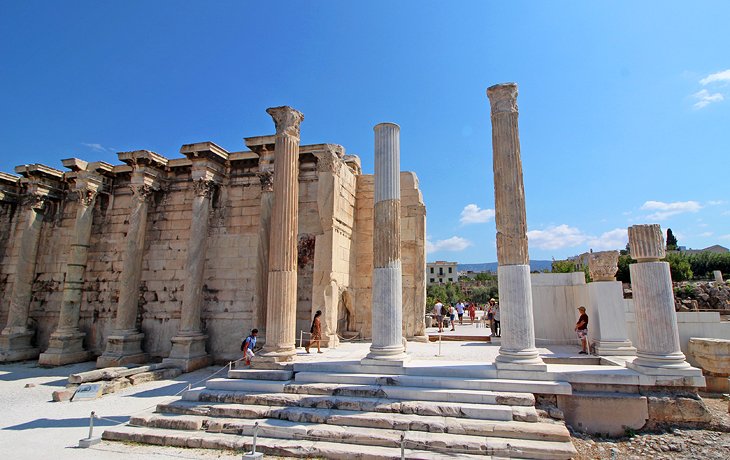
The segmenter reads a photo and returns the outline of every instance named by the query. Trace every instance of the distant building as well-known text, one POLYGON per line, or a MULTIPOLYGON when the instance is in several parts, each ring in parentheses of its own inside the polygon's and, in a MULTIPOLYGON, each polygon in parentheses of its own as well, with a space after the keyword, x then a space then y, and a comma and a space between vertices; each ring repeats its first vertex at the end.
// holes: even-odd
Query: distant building
POLYGON ((590 254, 592 253, 592 249, 590 252, 586 252, 576 256, 568 257, 566 260, 573 262, 575 267, 575 271, 581 271, 588 266, 590 254))
POLYGON ((456 282, 458 281, 457 262, 437 261, 427 263, 426 274, 427 285, 450 283, 456 282))
POLYGON ((669 251, 672 252, 679 252, 685 254, 696 254, 705 252, 716 253, 726 253, 730 252, 730 249, 727 248, 720 245, 713 245, 703 249, 685 249, 685 247, 680 246, 678 251, 669 251))

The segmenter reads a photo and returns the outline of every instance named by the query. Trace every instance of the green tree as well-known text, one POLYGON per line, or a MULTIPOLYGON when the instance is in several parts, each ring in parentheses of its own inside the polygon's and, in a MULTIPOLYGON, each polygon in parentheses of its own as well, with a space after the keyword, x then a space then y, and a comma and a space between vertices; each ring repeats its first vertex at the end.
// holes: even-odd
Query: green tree
POLYGON ((628 254, 624 254, 619 256, 618 263, 618 270, 616 275, 616 279, 621 282, 630 283, 630 278, 629 265, 637 262, 628 254))
POLYGON ((478 281, 491 281, 496 280, 496 275, 493 274, 489 272, 482 272, 484 273, 479 273, 475 276, 475 280, 478 281))
POLYGON ((678 246, 678 242, 671 229, 672 228, 667 228, 666 245, 666 250, 670 251, 677 250, 678 246))
POLYGON ((567 260, 554 260, 552 263, 552 273, 569 273, 577 271, 574 262, 567 260))
POLYGON ((667 255, 667 256, 664 260, 669 263, 671 275, 673 281, 685 281, 691 279, 693 276, 693 272, 689 261, 688 261, 686 256, 680 253, 672 253, 667 255))

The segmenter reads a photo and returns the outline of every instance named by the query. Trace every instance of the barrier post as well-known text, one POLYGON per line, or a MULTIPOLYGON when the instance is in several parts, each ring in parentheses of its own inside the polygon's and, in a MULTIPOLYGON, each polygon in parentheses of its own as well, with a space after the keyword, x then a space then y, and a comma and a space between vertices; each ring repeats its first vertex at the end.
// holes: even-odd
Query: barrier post
POLYGON ((401 456, 401 460, 405 460, 405 433, 402 433, 401 436, 400 442, 401 456))
POLYGON ((90 420, 88 437, 83 439, 79 440, 79 448, 87 448, 100 442, 101 442, 101 437, 94 437, 93 432, 94 418, 96 418, 95 412, 93 410, 90 414, 90 420))
POLYGON ((252 448, 251 452, 247 453, 242 456, 243 460, 254 459, 259 459, 263 458, 263 453, 257 452, 256 451, 257 439, 259 427, 259 422, 255 422, 253 429, 253 435, 252 448))

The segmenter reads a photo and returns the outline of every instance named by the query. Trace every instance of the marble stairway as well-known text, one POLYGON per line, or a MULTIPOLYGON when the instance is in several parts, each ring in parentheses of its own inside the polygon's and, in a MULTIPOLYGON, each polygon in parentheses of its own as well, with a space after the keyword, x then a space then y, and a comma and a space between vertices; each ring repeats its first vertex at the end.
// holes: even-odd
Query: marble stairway
POLYGON ((338 372, 246 369, 229 371, 228 378, 208 379, 205 387, 189 390, 177 401, 158 405, 155 412, 130 418, 129 424, 108 429, 103 434, 103 439, 183 447, 250 450, 254 426, 258 422, 257 450, 271 455, 305 458, 400 459, 402 441, 407 459, 475 458, 569 459, 577 455, 564 424, 538 418, 533 393, 567 393, 571 386, 564 382, 448 377, 372 373, 372 368, 362 367, 370 373, 338 372))

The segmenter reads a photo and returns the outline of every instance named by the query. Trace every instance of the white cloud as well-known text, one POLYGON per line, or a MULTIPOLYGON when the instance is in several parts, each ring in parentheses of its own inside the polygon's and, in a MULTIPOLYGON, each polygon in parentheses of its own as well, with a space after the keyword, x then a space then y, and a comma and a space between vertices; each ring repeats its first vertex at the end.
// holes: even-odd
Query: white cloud
POLYGON ((588 248, 598 250, 608 250, 624 248, 628 240, 627 232, 627 228, 617 228, 603 233, 599 236, 594 236, 586 234, 577 228, 562 223, 562 225, 549 227, 544 230, 533 230, 527 232, 530 245, 545 250, 552 250, 578 246, 582 245, 588 248))
POLYGON ((117 150, 113 148, 108 148, 98 143, 84 143, 82 142, 81 144, 87 147, 96 152, 106 152, 108 151, 113 152, 117 150))
POLYGON ((481 209, 475 204, 469 204, 464 207, 461 213, 460 223, 462 224, 485 223, 493 219, 495 215, 495 209, 481 209))
POLYGON ((711 74, 704 78, 699 81, 703 86, 716 82, 730 82, 730 69, 729 69, 711 74))
POLYGON ((709 237, 713 235, 714 233, 710 231, 705 232, 701 233, 697 236, 704 237, 709 237))
POLYGON ((426 248, 428 253, 433 253, 441 251, 450 251, 455 252, 462 251, 471 246, 472 244, 469 240, 456 236, 450 238, 433 242, 429 240, 426 241, 426 248))
POLYGON ((724 240, 730 240, 730 234, 725 234, 727 235, 723 235, 719 236, 719 239, 724 240))
POLYGON ((724 100, 724 95, 718 92, 711 93, 705 89, 703 89, 691 95, 698 100, 693 106, 694 109, 701 109, 714 102, 719 102, 724 100))
POLYGON ((672 216, 688 212, 697 212, 703 207, 696 201, 675 202, 667 203, 659 201, 646 201, 641 207, 642 210, 657 211, 645 217, 649 219, 654 220, 664 220, 672 216))
POLYGON ((586 241, 587 237, 577 228, 563 224, 561 225, 549 227, 544 230, 532 230, 527 232, 528 239, 530 245, 534 245, 541 249, 551 250, 577 246, 586 241))
POLYGON ((711 200, 707 202, 707 205, 710 206, 722 205, 727 203, 727 201, 723 200, 711 200))

